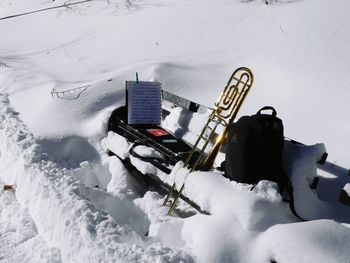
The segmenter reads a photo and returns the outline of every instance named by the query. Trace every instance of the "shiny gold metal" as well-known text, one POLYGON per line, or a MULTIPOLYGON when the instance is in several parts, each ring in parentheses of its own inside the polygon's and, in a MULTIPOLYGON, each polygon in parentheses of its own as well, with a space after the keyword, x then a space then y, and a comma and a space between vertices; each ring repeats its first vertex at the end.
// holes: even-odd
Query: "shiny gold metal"
MULTIPOLYGON (((240 108, 253 82, 254 77, 250 69, 245 67, 241 67, 234 71, 223 91, 214 105, 214 108, 208 119, 191 152, 184 163, 184 167, 188 168, 190 172, 200 169, 205 170, 212 168, 216 157, 224 142, 226 137, 229 124, 235 119, 240 108), (220 125, 223 129, 207 155, 206 149, 215 135, 215 132, 220 125), (201 144, 201 149, 198 153, 198 148, 201 144)), ((178 193, 176 190, 175 182, 162 205, 166 205, 174 192, 177 192, 175 199, 171 203, 171 207, 169 208, 168 215, 170 215, 176 206, 176 204, 184 188, 184 182, 178 193)))
POLYGON ((216 157, 224 142, 226 138, 228 126, 235 119, 240 108, 253 82, 253 76, 251 71, 247 68, 239 68, 234 72, 225 88, 223 93, 219 99, 215 104, 216 112, 214 108, 212 119, 215 120, 215 118, 223 124, 224 128, 218 137, 215 143, 210 152, 201 165, 201 169, 206 170, 212 168, 216 157), (239 78, 236 78, 238 74, 239 78))

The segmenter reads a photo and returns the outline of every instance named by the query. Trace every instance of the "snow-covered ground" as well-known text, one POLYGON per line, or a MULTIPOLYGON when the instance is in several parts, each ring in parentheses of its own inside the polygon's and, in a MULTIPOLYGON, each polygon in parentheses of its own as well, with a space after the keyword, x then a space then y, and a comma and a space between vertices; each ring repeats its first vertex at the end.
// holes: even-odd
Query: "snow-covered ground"
MULTIPOLYGON (((270 1, 268 6, 263 1, 213 0, 98 0, 9 18, 5 17, 75 2, 58 0, 1 0, 0 8, 0 262, 271 262, 350 262, 350 207, 337 201, 342 188, 348 191, 350 158, 348 153, 350 128, 349 115, 350 25, 348 15, 350 4, 347 0, 270 1), (112 110, 125 102, 125 80, 134 80, 137 71, 141 80, 158 80, 166 90, 211 107, 234 69, 240 66, 250 67, 256 79, 238 116, 252 114, 265 105, 273 105, 284 122, 286 136, 312 146, 285 145, 285 168, 294 184, 297 212, 311 221, 301 222, 294 217, 272 183, 262 182, 251 192, 248 186, 229 181, 216 172, 194 172, 186 182, 186 194, 212 215, 195 214, 186 218, 165 216, 167 209, 162 206, 164 197, 150 190, 141 196, 142 186, 133 180, 117 157, 106 156, 105 147, 112 147, 110 141, 117 141, 121 153, 129 144, 111 133, 106 139, 106 123, 112 110), (325 166, 317 166, 316 161, 326 148, 329 156, 325 166), (315 191, 309 185, 315 176, 321 177, 315 191), (2 190, 5 184, 15 185, 15 190, 2 190)), ((170 129, 178 127, 175 110, 164 123, 170 129)), ((200 120, 195 118, 187 138, 201 130, 200 120)), ((182 205, 184 213, 192 214, 187 205, 182 205)), ((137 164, 142 169, 151 169, 144 164, 137 164)))

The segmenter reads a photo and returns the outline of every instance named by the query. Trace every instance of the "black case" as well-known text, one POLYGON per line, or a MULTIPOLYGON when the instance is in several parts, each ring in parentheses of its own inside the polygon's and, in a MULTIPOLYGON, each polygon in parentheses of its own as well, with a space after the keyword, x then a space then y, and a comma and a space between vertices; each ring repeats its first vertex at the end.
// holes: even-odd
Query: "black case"
POLYGON ((108 131, 112 131, 117 133, 126 138, 131 142, 135 142, 139 144, 143 144, 153 148, 164 155, 166 161, 173 165, 177 162, 186 158, 191 151, 192 147, 184 141, 178 138, 172 133, 157 125, 127 125, 127 108, 124 106, 118 108, 113 111, 108 122, 108 131))

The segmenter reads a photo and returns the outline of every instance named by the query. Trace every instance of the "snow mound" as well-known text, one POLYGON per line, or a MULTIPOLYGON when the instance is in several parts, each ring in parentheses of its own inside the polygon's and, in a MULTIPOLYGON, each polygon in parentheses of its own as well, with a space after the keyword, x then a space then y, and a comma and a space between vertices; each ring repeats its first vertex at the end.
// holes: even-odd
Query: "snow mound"
MULTIPOLYGON (((0 162, 2 178, 8 183, 16 185, 16 197, 21 205, 27 208, 29 214, 35 223, 37 230, 48 244, 55 246, 60 250, 62 261, 73 262, 115 262, 138 262, 142 261, 155 262, 161 260, 173 262, 181 261, 192 262, 192 257, 184 251, 168 248, 158 243, 147 244, 144 234, 147 229, 147 219, 143 219, 144 214, 130 202, 121 202, 119 198, 99 190, 86 188, 76 180, 66 168, 60 168, 55 163, 46 160, 48 156, 40 151, 40 147, 25 126, 18 118, 17 113, 9 106, 9 102, 6 96, 1 95, 0 104, 0 114, 1 118, 0 131, 0 143, 1 151, 0 162), (96 205, 110 212, 111 216, 102 210, 98 209, 96 205), (131 220, 137 220, 133 224, 131 220)), ((31 222, 21 224, 22 229, 18 230, 20 239, 29 239, 34 233, 23 228, 28 225, 30 231, 31 222)))
MULTIPOLYGON (((174 220, 164 217, 167 211, 167 207, 161 207, 161 202, 158 197, 148 193, 138 201, 150 220, 150 234, 164 243, 176 246, 184 242, 200 262, 267 262, 273 260, 280 262, 309 262, 313 258, 320 262, 342 262, 350 256, 346 248, 350 243, 349 235, 350 231, 345 225, 350 223, 349 208, 337 202, 326 202, 319 199, 316 192, 310 188, 310 178, 317 176, 317 162, 325 151, 325 145, 304 146, 296 145, 286 141, 284 151, 285 170, 295 186, 294 191, 296 211, 311 222, 302 222, 292 214, 288 204, 282 200, 277 184, 267 181, 260 181, 251 191, 252 185, 237 183, 224 178, 220 172, 190 172, 183 167, 183 162, 177 163, 170 175, 164 175, 148 168, 150 164, 142 161, 131 159, 132 163, 142 172, 150 172, 159 176, 162 180, 170 185, 175 183, 178 189, 185 183, 184 194, 200 206, 202 210, 210 212, 210 216, 199 214, 180 220, 174 220), (329 240, 320 242, 318 240, 329 236, 329 240), (181 239, 174 233, 181 230, 181 239), (305 230, 305 240, 299 242, 302 238, 305 230), (344 222, 344 226, 336 222, 344 222), (150 208, 152 202, 156 203, 150 208), (308 252, 309 247, 313 252, 308 252)), ((106 149, 111 149, 122 137, 113 133, 108 133, 109 140, 104 140, 106 149), (111 138, 116 138, 115 143, 110 142, 111 138)), ((131 145, 127 143, 124 148, 119 147, 117 152, 126 153, 131 145)), ((153 151, 144 149, 139 154, 152 152, 153 151)), ((181 214, 181 207, 174 212, 181 214)))

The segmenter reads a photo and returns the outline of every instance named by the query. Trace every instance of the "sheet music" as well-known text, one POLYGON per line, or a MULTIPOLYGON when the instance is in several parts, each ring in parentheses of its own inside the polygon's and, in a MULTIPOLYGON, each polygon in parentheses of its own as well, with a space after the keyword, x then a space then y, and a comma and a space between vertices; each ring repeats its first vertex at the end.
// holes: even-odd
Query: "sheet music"
POLYGON ((131 81, 126 81, 127 95, 128 117, 128 124, 150 124, 159 125, 161 122, 161 85, 159 82, 131 81))

